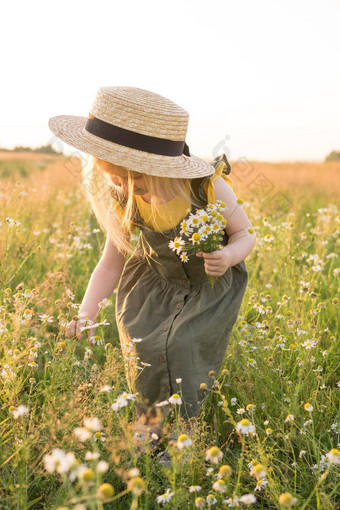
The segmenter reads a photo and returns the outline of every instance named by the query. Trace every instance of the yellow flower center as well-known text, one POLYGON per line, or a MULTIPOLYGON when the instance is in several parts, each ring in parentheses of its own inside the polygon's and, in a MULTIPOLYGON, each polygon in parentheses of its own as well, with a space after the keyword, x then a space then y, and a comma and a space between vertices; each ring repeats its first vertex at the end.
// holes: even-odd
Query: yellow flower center
POLYGON ((248 426, 250 425, 250 421, 249 420, 245 418, 246 419, 242 419, 240 422, 241 425, 244 426, 248 426))

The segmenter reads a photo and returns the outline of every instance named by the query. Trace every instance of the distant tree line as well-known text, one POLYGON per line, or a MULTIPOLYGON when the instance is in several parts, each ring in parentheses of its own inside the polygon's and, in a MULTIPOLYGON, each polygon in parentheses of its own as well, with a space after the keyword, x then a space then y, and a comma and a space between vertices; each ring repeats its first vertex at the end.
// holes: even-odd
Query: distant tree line
POLYGON ((0 151, 11 152, 32 152, 46 154, 62 154, 62 150, 61 152, 57 151, 49 144, 47 145, 36 148, 21 146, 17 146, 16 145, 14 149, 2 148, 0 146, 0 151))
POLYGON ((326 162, 333 161, 340 161, 340 152, 334 151, 332 151, 325 159, 326 162))

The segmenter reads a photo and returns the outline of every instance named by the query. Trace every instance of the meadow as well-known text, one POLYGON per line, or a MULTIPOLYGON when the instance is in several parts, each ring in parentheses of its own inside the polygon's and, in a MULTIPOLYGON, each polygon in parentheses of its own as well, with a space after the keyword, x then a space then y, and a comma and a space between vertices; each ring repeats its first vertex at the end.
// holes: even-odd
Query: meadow
MULTIPOLYGON (((133 395, 129 394, 115 321, 115 292, 102 306, 94 344, 67 338, 63 328, 77 312, 92 272, 99 259, 105 239, 85 198, 82 186, 79 159, 52 155, 0 153, 0 373, 1 395, 0 418, 0 509, 7 509, 179 509, 248 507, 258 509, 336 510, 340 508, 340 388, 338 320, 339 297, 339 229, 340 163, 268 163, 243 160, 230 162, 234 189, 256 230, 256 245, 246 262, 249 273, 248 288, 219 374, 212 373, 213 385, 206 393, 198 428, 190 441, 181 435, 172 447, 173 466, 162 467, 151 453, 137 453, 131 442, 132 425, 135 415, 133 395)), ((173 406, 170 416, 181 432, 180 403, 173 406)), ((135 244, 138 234, 137 230, 131 241, 135 244)))

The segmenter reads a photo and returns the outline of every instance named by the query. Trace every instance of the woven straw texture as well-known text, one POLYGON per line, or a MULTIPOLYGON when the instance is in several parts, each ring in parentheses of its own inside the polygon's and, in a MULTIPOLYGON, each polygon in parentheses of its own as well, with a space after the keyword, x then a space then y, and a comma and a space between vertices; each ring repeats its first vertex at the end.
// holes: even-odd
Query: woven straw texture
MULTIPOLYGON (((116 126, 146 135, 177 141, 185 140, 188 128, 189 116, 188 112, 169 99, 156 93, 141 88, 122 86, 101 87, 97 93, 89 113, 95 117, 116 126)), ((59 115, 49 119, 49 127, 54 134, 63 141, 79 150, 114 164, 126 167, 134 171, 162 177, 194 178, 213 174, 215 170, 212 165, 199 157, 182 155, 173 157, 155 154, 127 147, 105 140, 86 131, 85 126, 89 117, 69 115, 59 115)))

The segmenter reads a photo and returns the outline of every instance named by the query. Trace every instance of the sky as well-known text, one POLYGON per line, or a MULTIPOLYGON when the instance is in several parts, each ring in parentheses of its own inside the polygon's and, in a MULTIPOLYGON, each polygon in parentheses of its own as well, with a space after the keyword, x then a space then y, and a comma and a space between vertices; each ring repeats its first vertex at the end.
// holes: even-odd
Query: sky
MULTIPOLYGON (((339 66, 340 40, 339 20, 340 0, 212 0, 208 2, 199 0, 128 0, 64 1, 24 1, 12 0, 2 5, 0 105, 0 147, 12 148, 16 145, 41 146, 55 140, 48 126, 49 117, 63 114, 87 117, 97 91, 100 87, 122 85, 147 89, 167 97, 189 112, 190 116, 186 140, 192 154, 210 159, 222 151, 232 160, 243 158, 261 161, 322 161, 332 149, 340 151, 340 70, 339 66)), ((65 154, 71 154, 75 148, 63 143, 65 154)))

